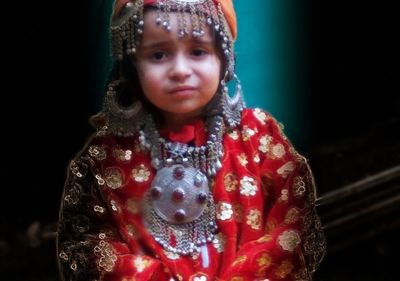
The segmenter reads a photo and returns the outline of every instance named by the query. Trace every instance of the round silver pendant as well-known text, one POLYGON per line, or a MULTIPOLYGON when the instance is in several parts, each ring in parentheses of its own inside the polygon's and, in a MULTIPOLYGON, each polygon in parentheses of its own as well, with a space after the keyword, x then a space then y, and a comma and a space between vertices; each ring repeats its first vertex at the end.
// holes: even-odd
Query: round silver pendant
POLYGON ((209 196, 208 178, 198 169, 191 167, 186 167, 182 165, 173 165, 170 167, 164 167, 158 171, 151 185, 149 197, 154 210, 159 217, 168 222, 174 224, 183 224, 191 222, 200 217, 206 207, 209 196))

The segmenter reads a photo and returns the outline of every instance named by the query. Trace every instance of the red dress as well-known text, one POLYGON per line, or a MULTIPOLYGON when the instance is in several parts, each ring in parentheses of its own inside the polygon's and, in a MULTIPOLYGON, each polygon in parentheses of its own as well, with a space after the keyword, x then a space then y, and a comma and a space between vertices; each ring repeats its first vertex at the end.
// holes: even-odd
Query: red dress
MULTIPOLYGON (((208 266, 201 253, 184 256, 165 251, 146 230, 141 219, 141 201, 157 171, 151 166, 149 151, 140 146, 138 137, 119 137, 98 132, 71 163, 60 210, 58 249, 61 274, 65 280, 108 280, 112 281, 155 280, 191 280, 195 281, 218 280, 237 281, 274 280, 310 280, 324 253, 325 243, 319 219, 315 211, 315 188, 311 171, 305 158, 298 154, 283 133, 279 125, 271 115, 258 109, 244 109, 240 126, 224 135, 223 144, 225 152, 222 161, 222 167, 211 182, 210 187, 216 207, 216 220, 219 232, 213 242, 208 244, 208 266)), ((186 133, 175 135, 165 131, 163 135, 174 140, 194 141, 199 146, 208 138, 202 122, 185 128, 186 133)))

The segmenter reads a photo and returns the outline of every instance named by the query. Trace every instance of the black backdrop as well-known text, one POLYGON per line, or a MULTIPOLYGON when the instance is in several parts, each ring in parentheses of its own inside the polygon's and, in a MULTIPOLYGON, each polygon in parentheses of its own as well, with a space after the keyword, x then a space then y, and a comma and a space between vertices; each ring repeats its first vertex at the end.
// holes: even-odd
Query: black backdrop
MULTIPOLYGON (((2 57, 1 146, 2 150, 0 222, 0 276, 7 276, 9 280, 57 280, 53 238, 40 237, 39 241, 35 241, 35 234, 54 230, 67 163, 80 148, 92 130, 86 121, 95 111, 92 72, 94 45, 89 39, 93 37, 89 28, 91 1, 20 1, 10 4, 3 4, 2 57)), ((311 90, 312 142, 303 150, 313 167, 320 194, 327 192, 400 163, 399 133, 400 129, 399 67, 398 20, 399 10, 396 1, 383 0, 378 2, 352 1, 304 1, 310 12, 307 32, 304 36, 310 43, 309 78, 307 82, 311 90)), ((388 280, 394 277, 394 247, 398 247, 395 237, 398 229, 375 238, 367 243, 342 253, 327 255, 318 276, 319 280, 388 280), (371 258, 362 259, 364 254, 371 258)))

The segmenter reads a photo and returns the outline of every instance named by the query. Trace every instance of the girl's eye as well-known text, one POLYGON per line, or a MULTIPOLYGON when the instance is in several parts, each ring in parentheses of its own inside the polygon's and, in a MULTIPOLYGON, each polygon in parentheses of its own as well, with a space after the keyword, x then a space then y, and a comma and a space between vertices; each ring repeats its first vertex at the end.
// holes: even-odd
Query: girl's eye
POLYGON ((193 49, 192 51, 192 55, 195 56, 202 56, 207 54, 208 52, 206 50, 202 49, 193 49))
POLYGON ((167 53, 162 51, 156 51, 158 52, 153 52, 155 53, 151 54, 151 59, 157 61, 165 59, 167 57, 167 53))

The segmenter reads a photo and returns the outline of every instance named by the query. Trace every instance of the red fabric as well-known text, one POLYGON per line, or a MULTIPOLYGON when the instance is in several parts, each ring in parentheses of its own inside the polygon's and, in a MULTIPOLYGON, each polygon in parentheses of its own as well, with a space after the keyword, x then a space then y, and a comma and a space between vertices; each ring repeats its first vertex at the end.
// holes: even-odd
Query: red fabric
MULTIPOLYGON (((213 180, 211 188, 217 209, 217 222, 219 229, 220 245, 225 244, 222 248, 212 243, 207 244, 210 255, 210 265, 207 269, 202 266, 201 257, 179 257, 166 253, 147 231, 141 220, 140 203, 144 194, 149 188, 156 171, 151 167, 149 151, 140 149, 138 137, 123 137, 105 136, 96 138, 92 144, 104 148, 108 158, 96 160, 95 169, 107 182, 107 170, 119 170, 121 174, 122 186, 118 188, 101 187, 106 203, 110 205, 113 221, 130 251, 117 254, 117 264, 105 280, 168 280, 172 277, 176 280, 224 280, 228 281, 281 280, 286 281, 295 280, 307 273, 304 260, 302 226, 309 207, 307 199, 313 187, 306 179, 311 175, 303 158, 297 153, 283 134, 276 121, 267 113, 257 110, 246 109, 243 113, 241 125, 231 133, 225 134, 223 142, 225 152, 222 161, 223 166, 213 180), (121 159, 115 156, 115 149, 133 151, 131 159, 121 159), (305 190, 298 188, 301 184, 305 185, 305 190)), ((183 141, 194 136, 196 143, 202 143, 206 137, 205 129, 195 130, 196 126, 203 127, 203 122, 198 122, 193 126, 189 126, 181 136, 183 141)), ((178 136, 169 134, 173 138, 178 136)))
POLYGON ((164 130, 160 131, 160 135, 165 138, 173 142, 188 143, 193 141, 196 146, 199 146, 204 144, 206 140, 204 122, 201 120, 198 121, 192 124, 188 124, 183 126, 181 130, 182 131, 177 132, 169 130, 164 130))

